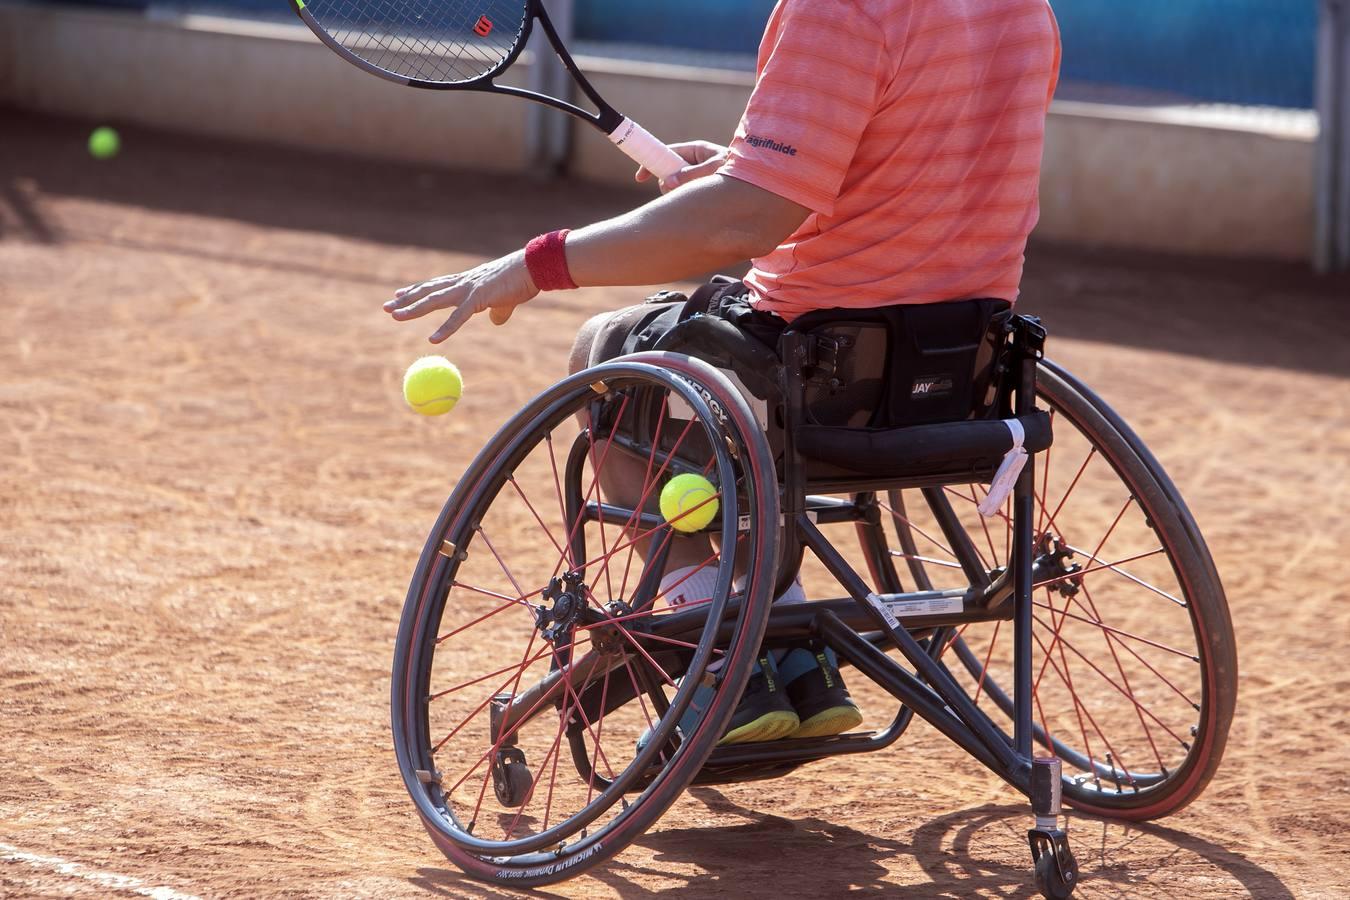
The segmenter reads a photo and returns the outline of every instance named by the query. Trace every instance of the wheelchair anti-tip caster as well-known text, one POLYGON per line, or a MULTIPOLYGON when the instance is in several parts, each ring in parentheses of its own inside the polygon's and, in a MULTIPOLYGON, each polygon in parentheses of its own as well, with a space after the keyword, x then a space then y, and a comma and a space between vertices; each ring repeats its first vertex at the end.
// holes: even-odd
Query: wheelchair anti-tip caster
POLYGON ((1078 866, 1069 846, 1067 832, 1058 828, 1058 820, 1061 810, 1061 764, 1059 758, 1035 758, 1032 770, 1031 790, 1035 827, 1027 832, 1033 860, 1036 884, 1041 895, 1052 900, 1065 900, 1071 896, 1078 882, 1078 866))
POLYGON ((494 792, 498 800, 506 807, 517 808, 525 803, 529 795, 533 782, 533 778, 528 768, 524 754, 516 747, 504 747, 494 754, 491 769, 494 792))
POLYGON ((515 734, 501 738, 501 719, 512 700, 512 694, 501 694, 494 697, 490 704, 490 735, 493 741, 502 745, 492 754, 491 771, 494 793, 499 802, 510 808, 520 808, 528 800, 534 780, 527 765, 525 755, 518 747, 515 734))

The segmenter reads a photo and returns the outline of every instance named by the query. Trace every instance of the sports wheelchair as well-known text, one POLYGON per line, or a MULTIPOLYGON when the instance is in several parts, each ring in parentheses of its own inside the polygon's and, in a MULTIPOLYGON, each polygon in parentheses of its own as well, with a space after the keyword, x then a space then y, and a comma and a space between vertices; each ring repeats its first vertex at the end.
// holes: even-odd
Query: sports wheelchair
POLYGON ((704 360, 669 352, 636 352, 576 373, 543 392, 501 428, 459 481, 430 534, 412 579, 398 634, 392 681, 392 724, 399 767, 425 828, 445 855, 471 877, 506 885, 543 885, 571 877, 614 856, 646 831, 687 787, 780 777, 811 762, 887 748, 918 715, 1031 800, 1030 848, 1037 886, 1048 897, 1069 897, 1079 875, 1060 816, 1062 801, 1087 814, 1138 821, 1169 815, 1199 796, 1220 764, 1236 696, 1236 650, 1222 585, 1201 535, 1172 483, 1137 436, 1100 398, 1043 354, 1045 332, 1037 319, 1005 311, 948 354, 889 375, 860 403, 846 361, 863 353, 875 325, 844 311, 783 330, 766 376, 779 388, 774 403, 764 403, 704 360), (832 647, 864 711, 885 716, 836 737, 719 745, 762 648, 832 647), (715 484, 717 513, 699 534, 685 534, 663 518, 655 501, 664 482, 690 471, 715 484), (859 406, 923 407, 924 394, 954 392, 958 406, 883 423, 859 406), (772 603, 801 570, 807 550, 818 563, 807 603, 772 603), (699 560, 680 581, 662 583, 676 556, 699 560), (710 587, 690 598, 679 584, 702 570, 710 587))

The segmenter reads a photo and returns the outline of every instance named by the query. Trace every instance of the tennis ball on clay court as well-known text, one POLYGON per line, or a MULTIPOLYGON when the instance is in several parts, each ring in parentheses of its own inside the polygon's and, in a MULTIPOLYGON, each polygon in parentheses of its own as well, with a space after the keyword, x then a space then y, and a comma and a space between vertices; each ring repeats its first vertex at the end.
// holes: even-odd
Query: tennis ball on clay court
POLYGON ((692 472, 673 477, 662 489, 659 504, 662 515, 676 530, 687 533, 702 530, 713 520, 719 510, 719 501, 715 499, 717 491, 714 485, 704 476, 692 472))
POLYGON ((456 366, 442 356, 427 356, 414 361, 405 373, 403 387, 405 399, 414 410, 426 416, 442 415, 452 410, 462 395, 463 385, 462 377, 456 366))
POLYGON ((95 129, 90 135, 88 141, 88 151, 96 159, 109 159, 115 156, 120 148, 120 137, 115 129, 104 126, 95 129))

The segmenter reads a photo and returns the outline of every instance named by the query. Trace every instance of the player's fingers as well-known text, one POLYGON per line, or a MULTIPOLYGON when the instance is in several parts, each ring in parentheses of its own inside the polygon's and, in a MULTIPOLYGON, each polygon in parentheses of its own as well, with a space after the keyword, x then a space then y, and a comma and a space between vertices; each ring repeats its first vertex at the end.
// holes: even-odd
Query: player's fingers
POLYGON ((712 158, 698 164, 688 166, 669 176, 660 183, 662 194, 667 193, 684 184, 694 181, 712 174, 720 168, 722 162, 721 158, 712 158))
POLYGON ((392 314, 396 319, 403 320, 418 318, 436 310, 443 309, 456 304, 457 300, 456 295, 460 292, 455 288, 447 288, 430 293, 416 301, 397 309, 392 310, 392 314))
POLYGON ((430 336, 429 341, 434 344, 441 343, 459 330, 468 319, 478 311, 470 299, 466 298, 451 314, 436 332, 430 336))
POLYGON ((489 310, 490 319, 493 324, 497 326, 505 325, 512 316, 515 306, 509 307, 494 307, 489 310))
POLYGON ((652 178, 652 173, 644 167, 639 167, 635 174, 635 181, 639 183, 644 183, 648 181, 652 178))

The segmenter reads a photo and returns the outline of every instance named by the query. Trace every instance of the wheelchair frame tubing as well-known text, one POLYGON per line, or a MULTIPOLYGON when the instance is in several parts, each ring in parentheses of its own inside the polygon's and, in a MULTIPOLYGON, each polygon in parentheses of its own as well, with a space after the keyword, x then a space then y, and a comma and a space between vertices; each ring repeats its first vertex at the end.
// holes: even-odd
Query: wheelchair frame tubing
MULTIPOLYGON (((780 376, 784 399, 784 516, 779 584, 783 588, 795 574, 801 555, 792 548, 810 549, 915 670, 909 672, 851 629, 830 609, 818 613, 814 629, 865 674, 1014 787, 1030 796, 1033 759, 1032 630, 1034 463, 1029 459, 1016 481, 1012 495, 1013 547, 1014 697, 1012 744, 948 672, 880 602, 873 602, 873 592, 805 513, 805 467, 793 440, 795 426, 804 419, 804 385, 801 372, 811 361, 810 337, 790 330, 782 335, 779 350, 785 366, 780 376)), ((1016 319, 1010 338, 1014 379, 1013 412, 1022 416, 1034 411, 1036 366, 1042 354, 1043 333, 1038 324, 1016 319)))

